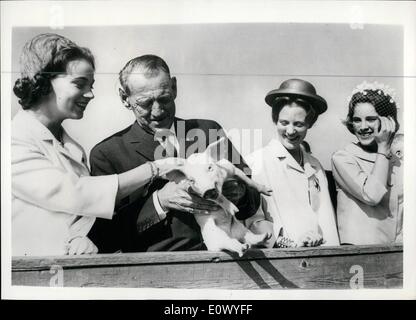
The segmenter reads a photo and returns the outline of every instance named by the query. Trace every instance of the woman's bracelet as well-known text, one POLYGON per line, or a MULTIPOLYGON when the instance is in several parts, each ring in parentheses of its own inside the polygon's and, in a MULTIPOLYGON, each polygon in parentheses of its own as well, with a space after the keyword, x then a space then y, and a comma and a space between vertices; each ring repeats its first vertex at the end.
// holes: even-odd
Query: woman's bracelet
POLYGON ((154 179, 158 177, 159 173, 159 169, 154 163, 149 161, 148 163, 151 169, 151 173, 152 175, 150 180, 149 185, 154 181, 154 179))
POLYGON ((393 157, 390 155, 385 155, 387 154, 377 152, 377 154, 383 155, 387 160, 389 160, 393 157))
POLYGON ((144 195, 147 195, 148 191, 150 187, 154 181, 159 175, 159 169, 153 162, 149 161, 150 162, 146 162, 149 164, 151 171, 151 176, 149 181, 145 187, 144 191, 144 195))

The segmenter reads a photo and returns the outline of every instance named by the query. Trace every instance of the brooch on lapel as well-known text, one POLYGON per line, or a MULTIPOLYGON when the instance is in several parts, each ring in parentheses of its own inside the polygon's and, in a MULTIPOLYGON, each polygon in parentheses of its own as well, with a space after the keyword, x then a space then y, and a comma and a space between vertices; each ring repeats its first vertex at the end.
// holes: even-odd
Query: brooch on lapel
POLYGON ((321 191, 320 187, 319 180, 316 176, 315 174, 313 177, 313 184, 316 190, 318 190, 319 193, 321 191))

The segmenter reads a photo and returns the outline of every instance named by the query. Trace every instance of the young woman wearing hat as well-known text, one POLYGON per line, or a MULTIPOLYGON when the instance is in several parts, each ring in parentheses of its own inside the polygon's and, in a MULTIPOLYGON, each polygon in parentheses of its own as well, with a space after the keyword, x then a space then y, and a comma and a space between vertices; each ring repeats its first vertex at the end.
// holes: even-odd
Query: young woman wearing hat
POLYGON ((94 58, 89 50, 78 46, 70 40, 55 34, 40 34, 25 44, 20 61, 22 71, 21 78, 16 81, 14 91, 23 109, 18 112, 12 122, 11 160, 12 178, 12 255, 51 255, 92 253, 97 252, 97 248, 86 236, 96 217, 112 219, 115 203, 132 192, 146 185, 160 174, 179 161, 170 159, 152 162, 122 174, 97 177, 90 177, 83 149, 63 129, 62 122, 67 119, 81 119, 89 102, 94 96, 92 92, 94 79, 94 58))
POLYGON ((402 169, 403 165, 398 158, 391 155, 391 144, 395 134, 399 127, 397 120, 397 108, 394 98, 394 92, 388 87, 382 84, 364 82, 355 89, 349 101, 349 109, 345 123, 349 131, 357 137, 358 142, 349 144, 343 149, 335 153, 332 158, 333 175, 337 184, 337 211, 338 225, 341 243, 358 245, 365 244, 377 244, 397 242, 402 242, 403 194, 402 169))
POLYGON ((334 212, 331 202, 324 169, 320 165, 319 161, 301 147, 308 130, 315 122, 320 114, 326 111, 327 107, 326 101, 321 97, 317 95, 314 86, 306 81, 298 79, 290 79, 282 83, 279 88, 268 93, 265 99, 267 104, 272 107, 272 119, 276 126, 276 135, 267 146, 249 155, 247 161, 252 168, 252 178, 265 185, 270 186, 273 190, 273 195, 263 199, 264 203, 263 210, 266 216, 271 218, 274 223, 274 232, 278 239, 277 246, 302 246, 335 245, 339 244, 334 212))

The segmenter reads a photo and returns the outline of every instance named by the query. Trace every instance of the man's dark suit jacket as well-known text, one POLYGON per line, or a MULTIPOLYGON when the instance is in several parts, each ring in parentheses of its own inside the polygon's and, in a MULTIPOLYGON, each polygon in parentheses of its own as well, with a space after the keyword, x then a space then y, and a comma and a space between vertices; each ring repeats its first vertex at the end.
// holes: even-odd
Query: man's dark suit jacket
MULTIPOLYGON (((120 250, 124 252, 151 251, 197 250, 205 249, 199 227, 192 214, 178 211, 169 211, 166 218, 161 221, 153 203, 153 192, 163 187, 167 181, 159 179, 154 181, 146 194, 143 187, 121 201, 115 209, 116 213, 112 220, 97 219, 88 236, 97 246, 100 253, 114 252, 120 250)), ((90 161, 92 175, 100 175, 119 174, 154 160, 154 151, 160 144, 154 139, 154 135, 145 130, 135 121, 134 124, 102 141, 93 148, 90 155, 90 161)), ((196 119, 184 120, 175 118, 174 125, 181 148, 185 148, 185 152, 194 150, 189 148, 197 142, 205 149, 207 145, 214 141, 209 141, 209 131, 219 132, 219 136, 224 136, 221 126, 213 121, 196 119), (178 121, 184 121, 179 124, 182 129, 184 124, 185 137, 191 129, 200 129, 205 135, 198 135, 187 141, 183 141, 178 133, 178 121), (205 139, 202 142, 196 139, 205 139)), ((240 211, 236 217, 240 219, 245 219, 255 213, 258 207, 260 198, 258 192, 247 187, 246 195, 238 205, 240 211)), ((230 161, 233 154, 238 156, 240 164, 235 165, 241 169, 249 168, 229 141, 228 157, 230 161)))

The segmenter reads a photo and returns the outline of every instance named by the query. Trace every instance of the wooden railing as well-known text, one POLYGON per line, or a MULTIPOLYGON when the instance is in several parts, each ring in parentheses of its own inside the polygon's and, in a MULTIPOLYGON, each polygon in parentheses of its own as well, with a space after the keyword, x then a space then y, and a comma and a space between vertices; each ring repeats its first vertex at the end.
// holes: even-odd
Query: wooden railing
POLYGON ((23 286, 107 287, 192 288, 253 289, 309 288, 314 289, 354 288, 358 287, 371 288, 401 288, 403 281, 403 249, 401 245, 375 245, 373 246, 350 246, 307 248, 250 250, 241 258, 225 252, 214 252, 200 251, 103 254, 83 256, 30 257, 14 257, 12 261, 12 285, 23 286))

